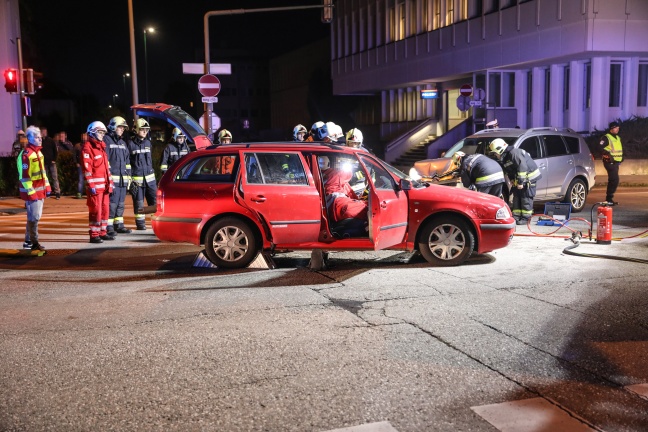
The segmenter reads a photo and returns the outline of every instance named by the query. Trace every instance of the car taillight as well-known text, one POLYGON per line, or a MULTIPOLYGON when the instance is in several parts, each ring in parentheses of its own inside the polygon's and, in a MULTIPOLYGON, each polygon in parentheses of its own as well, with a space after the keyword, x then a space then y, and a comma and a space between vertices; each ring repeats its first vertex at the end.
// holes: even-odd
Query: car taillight
POLYGON ((158 189, 156 195, 157 207, 157 211, 159 212, 163 212, 164 210, 164 192, 160 189, 158 189))

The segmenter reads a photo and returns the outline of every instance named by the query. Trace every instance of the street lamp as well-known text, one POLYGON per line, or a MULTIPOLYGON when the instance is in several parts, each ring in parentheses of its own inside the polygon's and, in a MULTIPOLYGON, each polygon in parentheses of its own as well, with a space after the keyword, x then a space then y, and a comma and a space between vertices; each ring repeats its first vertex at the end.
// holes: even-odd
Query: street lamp
POLYGON ((124 93, 125 97, 124 98, 124 103, 126 103, 127 96, 126 85, 126 78, 129 77, 130 77, 130 73, 127 72, 122 74, 123 79, 124 93))
POLYGON ((117 102, 118 94, 113 94, 112 96, 113 106, 117 106, 117 102))
POLYGON ((144 29, 143 34, 144 40, 144 44, 145 66, 145 90, 146 102, 149 102, 148 87, 148 71, 147 48, 147 33, 153 33, 155 32, 155 28, 151 27, 144 29))

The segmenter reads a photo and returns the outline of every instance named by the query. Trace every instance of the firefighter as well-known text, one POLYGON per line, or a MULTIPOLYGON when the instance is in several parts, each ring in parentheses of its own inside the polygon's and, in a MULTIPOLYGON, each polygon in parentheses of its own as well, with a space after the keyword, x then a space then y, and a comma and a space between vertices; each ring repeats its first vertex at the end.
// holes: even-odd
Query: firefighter
POLYGON ((135 134, 128 140, 128 147, 130 152, 131 176, 130 192, 133 198, 136 226, 136 230, 146 230, 146 216, 143 211, 145 198, 148 206, 152 206, 156 205, 156 201, 157 185, 152 160, 151 143, 147 136, 150 130, 149 124, 145 119, 140 118, 135 121, 135 134))
POLYGON ((27 212, 27 219, 25 237, 23 248, 39 251, 44 251, 45 247, 39 243, 38 223, 42 215, 44 202, 45 198, 51 194, 51 188, 46 173, 44 157, 41 152, 42 142, 41 130, 35 126, 31 126, 26 129, 27 145, 18 155, 18 165, 20 185, 19 191, 21 199, 25 201, 25 205, 27 212))
POLYGON ((230 144, 232 141, 233 137, 231 133, 231 132, 226 129, 222 129, 219 133, 218 136, 218 140, 220 144, 230 144))
POLYGON ((502 166, 505 173, 512 182, 513 203, 512 208, 513 217, 516 219, 518 225, 526 225, 533 213, 533 201, 536 194, 536 181, 541 178, 541 174, 535 162, 532 158, 529 153, 522 149, 516 148, 510 148, 504 140, 500 138, 496 138, 489 144, 489 157, 498 161, 502 166))
POLYGON ((312 124, 310 131, 304 141, 308 142, 319 141, 323 139, 328 133, 324 134, 326 127, 325 123, 321 121, 318 121, 312 124))
POLYGON ((108 132, 104 137, 110 166, 110 170, 113 182, 113 192, 110 196, 109 201, 109 212, 107 230, 108 235, 112 236, 116 233, 130 233, 133 231, 125 227, 123 217, 125 205, 125 200, 131 178, 130 153, 124 138, 124 134, 128 129, 128 125, 126 121, 123 117, 117 116, 110 119, 108 127, 108 132))
POLYGON ((113 184, 108 157, 103 139, 108 130, 101 121, 93 121, 87 128, 88 139, 82 147, 82 154, 83 166, 86 183, 87 204, 89 211, 89 225, 90 243, 101 243, 105 240, 115 240, 115 233, 108 234, 107 230, 110 202, 109 196, 113 191, 113 184))
POLYGON ((464 152, 458 151, 452 157, 454 166, 456 166, 456 172, 461 178, 463 185, 467 188, 502 198, 502 189, 505 183, 504 174, 502 168, 498 163, 482 154, 474 154, 466 156, 464 152))
POLYGON ((305 139, 308 132, 306 128, 301 124, 297 124, 293 129, 293 141, 298 142, 303 142, 305 139))
POLYGON ((190 152, 190 150, 186 142, 186 137, 179 128, 173 128, 172 140, 166 147, 163 152, 160 169, 164 173, 178 160, 190 152))
POLYGON ((363 135, 361 131, 357 128, 353 128, 347 132, 346 137, 346 145, 350 147, 359 148, 364 150, 370 153, 369 149, 363 146, 363 135))

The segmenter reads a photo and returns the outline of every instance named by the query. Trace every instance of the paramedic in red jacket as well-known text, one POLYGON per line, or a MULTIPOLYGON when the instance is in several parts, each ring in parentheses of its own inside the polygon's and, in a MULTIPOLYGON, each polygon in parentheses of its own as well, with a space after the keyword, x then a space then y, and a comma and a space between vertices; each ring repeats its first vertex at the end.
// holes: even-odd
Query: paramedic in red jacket
POLYGON ((50 195, 51 190, 46 173, 44 162, 44 157, 41 152, 42 142, 42 138, 40 129, 34 126, 29 126, 26 132, 28 143, 18 156, 17 160, 20 184, 20 198, 24 200, 27 212, 27 223, 24 243, 22 248, 40 251, 44 251, 45 247, 39 243, 38 230, 38 223, 42 215, 43 209, 43 204, 46 197, 50 195))
POLYGON ((86 183, 87 204, 89 209, 89 231, 91 243, 101 243, 105 240, 114 240, 115 236, 107 235, 107 229, 109 214, 109 197, 113 190, 113 185, 108 157, 105 148, 103 138, 107 131, 105 126, 102 122, 96 121, 90 124, 87 129, 88 141, 82 146, 82 154, 83 166, 86 183))

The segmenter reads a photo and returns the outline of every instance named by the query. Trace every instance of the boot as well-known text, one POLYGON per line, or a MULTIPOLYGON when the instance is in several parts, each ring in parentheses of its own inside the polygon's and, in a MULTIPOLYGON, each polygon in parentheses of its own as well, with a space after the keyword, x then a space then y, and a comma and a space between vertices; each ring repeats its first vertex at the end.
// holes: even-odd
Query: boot
POLYGON ((103 243, 103 240, 99 237, 91 237, 90 239, 90 243, 98 244, 99 243, 103 243))
POLYGON ((122 234, 127 234, 132 232, 132 230, 127 228, 123 225, 119 225, 114 227, 115 232, 122 234))

